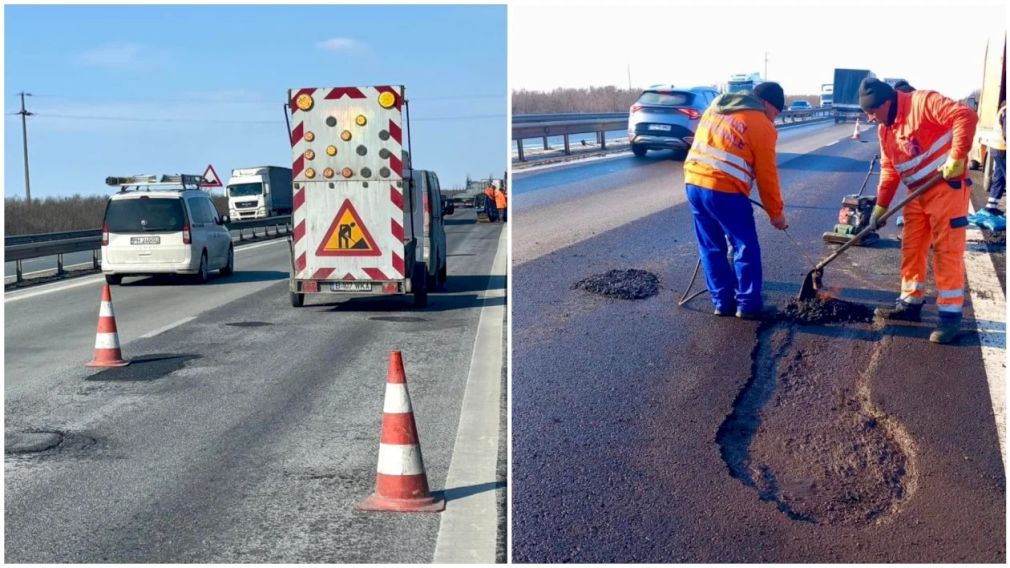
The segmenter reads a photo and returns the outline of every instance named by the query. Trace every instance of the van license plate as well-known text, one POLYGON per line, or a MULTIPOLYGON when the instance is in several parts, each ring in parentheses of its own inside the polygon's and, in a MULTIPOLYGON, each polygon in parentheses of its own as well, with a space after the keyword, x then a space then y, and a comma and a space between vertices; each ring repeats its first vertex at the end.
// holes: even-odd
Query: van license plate
POLYGON ((373 289, 371 283, 349 282, 334 282, 330 284, 330 291, 360 291, 369 292, 373 289))
POLYGON ((671 126, 664 124, 649 124, 649 130, 664 131, 671 131, 671 126))
POLYGON ((148 236, 144 237, 131 237, 131 245, 156 245, 160 244, 160 236, 148 236))

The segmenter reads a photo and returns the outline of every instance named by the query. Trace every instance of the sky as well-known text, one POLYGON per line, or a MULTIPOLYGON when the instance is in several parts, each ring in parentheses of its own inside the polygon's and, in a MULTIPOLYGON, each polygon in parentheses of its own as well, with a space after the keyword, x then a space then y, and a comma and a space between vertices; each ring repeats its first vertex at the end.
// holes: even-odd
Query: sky
POLYGON ((787 95, 817 95, 823 83, 832 83, 834 68, 870 69, 879 77, 906 78, 915 88, 936 90, 953 98, 962 99, 981 85, 987 36, 1006 29, 1006 2, 850 0, 843 3, 815 1, 772 3, 757 0, 745 3, 711 0, 704 2, 669 1, 662 4, 623 4, 582 6, 576 11, 565 5, 511 7, 509 22, 511 33, 509 62, 511 89, 548 90, 559 87, 629 86, 629 65, 632 86, 638 88, 653 84, 708 85, 724 83, 732 73, 764 73, 767 52, 767 78, 781 83, 787 95), (564 54, 556 65, 543 63, 564 54))
POLYGON ((501 177, 508 165, 506 8, 502 6, 386 6, 156 5, 57 6, 8 5, 4 7, 4 197, 25 196, 19 92, 28 92, 28 147, 32 198, 106 194, 105 177, 114 175, 184 173, 202 174, 211 164, 226 184, 231 168, 292 164, 282 106, 289 88, 405 84, 409 106, 414 167, 436 171, 444 188, 462 187, 468 174, 474 178, 501 177))

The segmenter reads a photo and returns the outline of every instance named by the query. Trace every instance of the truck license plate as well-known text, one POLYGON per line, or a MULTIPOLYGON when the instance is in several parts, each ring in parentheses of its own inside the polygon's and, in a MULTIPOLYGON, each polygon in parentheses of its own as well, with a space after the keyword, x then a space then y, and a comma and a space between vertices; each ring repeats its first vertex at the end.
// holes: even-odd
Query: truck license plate
POLYGON ((143 237, 131 237, 131 245, 156 245, 160 244, 160 236, 147 236, 143 237))
POLYGON ((371 283, 363 282, 332 282, 330 285, 330 291, 360 291, 369 292, 373 289, 371 283))
POLYGON ((671 131, 671 126, 664 124, 649 124, 649 130, 664 131, 671 131))

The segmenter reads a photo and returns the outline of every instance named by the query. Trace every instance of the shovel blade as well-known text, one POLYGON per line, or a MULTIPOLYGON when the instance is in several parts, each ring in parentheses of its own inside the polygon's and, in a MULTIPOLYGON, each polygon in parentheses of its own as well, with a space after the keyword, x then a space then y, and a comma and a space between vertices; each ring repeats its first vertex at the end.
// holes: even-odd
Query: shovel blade
POLYGON ((821 288, 823 269, 814 269, 807 274, 802 284, 800 292, 798 296, 798 300, 803 301, 811 300, 817 298, 817 290, 821 288))

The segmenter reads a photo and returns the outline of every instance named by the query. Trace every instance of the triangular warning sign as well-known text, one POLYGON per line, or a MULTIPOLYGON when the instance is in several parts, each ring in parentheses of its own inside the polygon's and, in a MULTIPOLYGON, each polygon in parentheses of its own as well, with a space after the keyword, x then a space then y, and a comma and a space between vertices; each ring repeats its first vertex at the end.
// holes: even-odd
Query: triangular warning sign
POLYGON ((224 187, 218 175, 211 164, 208 166, 203 176, 205 183, 199 184, 201 188, 217 188, 224 187))
POLYGON ((345 199, 337 213, 334 220, 322 241, 316 252, 317 256, 380 256, 381 252, 371 235, 354 208, 349 199, 345 199))

